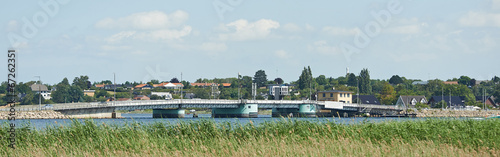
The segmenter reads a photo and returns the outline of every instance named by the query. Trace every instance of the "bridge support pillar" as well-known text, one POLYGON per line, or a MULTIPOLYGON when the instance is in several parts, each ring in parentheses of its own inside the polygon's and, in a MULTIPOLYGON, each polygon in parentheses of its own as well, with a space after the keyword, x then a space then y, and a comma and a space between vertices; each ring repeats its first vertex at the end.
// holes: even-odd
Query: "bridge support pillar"
POLYGON ((185 109, 153 109, 153 118, 184 118, 185 116, 185 109))
POLYGON ((235 118, 233 117, 240 118, 257 118, 258 116, 258 105, 256 104, 242 104, 238 107, 240 108, 229 109, 225 108, 213 108, 212 111, 212 117, 215 118, 235 118))
POLYGON ((316 105, 312 104, 300 104, 298 109, 296 108, 273 108, 272 111, 272 117, 289 117, 287 116, 294 117, 316 117, 316 113, 317 109, 316 110, 316 105))

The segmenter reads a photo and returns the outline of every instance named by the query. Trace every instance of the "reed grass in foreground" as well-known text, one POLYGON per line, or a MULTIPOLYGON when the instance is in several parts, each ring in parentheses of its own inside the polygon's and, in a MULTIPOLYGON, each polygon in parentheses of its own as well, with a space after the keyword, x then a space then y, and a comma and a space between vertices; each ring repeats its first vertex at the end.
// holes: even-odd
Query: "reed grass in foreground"
MULTIPOLYGON (((193 122, 170 124, 157 123, 146 125, 134 123, 123 126, 116 126, 98 125, 89 120, 83 122, 75 121, 69 126, 63 127, 50 127, 45 130, 36 130, 26 127, 19 130, 18 135, 17 149, 13 150, 7 147, 7 142, 0 143, 0 156, 158 156, 176 155, 187 156, 349 156, 461 156, 499 156, 500 128, 500 120, 452 120, 434 119, 422 121, 413 121, 373 123, 366 123, 351 125, 336 124, 332 122, 313 122, 284 119, 277 122, 268 122, 255 126, 250 123, 245 125, 226 123, 216 123, 211 120, 204 120, 193 122)), ((7 141, 7 125, 1 126, 0 137, 2 141, 7 141)))

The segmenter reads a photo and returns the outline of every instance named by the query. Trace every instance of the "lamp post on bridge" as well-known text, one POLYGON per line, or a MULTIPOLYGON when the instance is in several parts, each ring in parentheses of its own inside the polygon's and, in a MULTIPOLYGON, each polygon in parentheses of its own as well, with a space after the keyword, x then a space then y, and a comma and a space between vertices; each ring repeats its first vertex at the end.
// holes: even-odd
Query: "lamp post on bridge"
POLYGON ((40 84, 38 85, 39 97, 39 110, 41 110, 41 80, 41 76, 35 76, 33 77, 38 77, 39 78, 39 82, 40 84))

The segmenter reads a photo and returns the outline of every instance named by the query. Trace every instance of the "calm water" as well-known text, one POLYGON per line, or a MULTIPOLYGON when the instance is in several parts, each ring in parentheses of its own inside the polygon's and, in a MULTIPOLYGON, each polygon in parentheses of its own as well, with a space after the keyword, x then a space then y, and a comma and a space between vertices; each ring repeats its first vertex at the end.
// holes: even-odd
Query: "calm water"
MULTIPOLYGON (((200 114, 198 118, 193 118, 192 115, 188 115, 184 118, 171 118, 159 119, 157 118, 153 119, 151 114, 122 114, 123 119, 92 119, 96 124, 117 125, 121 125, 130 124, 135 122, 143 124, 148 124, 158 122, 169 124, 174 124, 180 122, 190 122, 197 121, 203 119, 210 119, 216 122, 229 122, 235 124, 245 124, 251 121, 256 125, 265 122, 281 121, 284 118, 274 118, 269 115, 259 115, 259 118, 211 118, 211 114, 200 114)), ((349 124, 353 124, 365 122, 370 122, 374 123, 386 121, 396 121, 419 120, 424 120, 425 118, 359 118, 342 118, 323 117, 319 118, 292 118, 290 119, 299 120, 317 122, 323 122, 332 121, 336 123, 349 124)), ((37 129, 43 129, 49 126, 61 126, 69 125, 72 121, 69 119, 32 119, 30 120, 16 120, 15 122, 16 126, 30 125, 35 127, 37 129)), ((0 123, 5 125, 10 121, 6 120, 0 120, 0 123)), ((80 119, 81 122, 85 120, 80 119)))

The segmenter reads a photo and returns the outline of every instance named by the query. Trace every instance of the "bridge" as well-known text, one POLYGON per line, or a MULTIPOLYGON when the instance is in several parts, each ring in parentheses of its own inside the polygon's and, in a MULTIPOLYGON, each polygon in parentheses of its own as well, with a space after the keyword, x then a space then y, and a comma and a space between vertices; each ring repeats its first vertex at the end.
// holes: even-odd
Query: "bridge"
MULTIPOLYGON (((219 100, 197 99, 177 99, 175 100, 148 100, 101 102, 79 103, 67 103, 55 104, 51 107, 45 107, 41 110, 54 110, 73 118, 114 118, 121 117, 114 111, 120 110, 153 109, 153 118, 182 118, 185 114, 185 109, 194 108, 208 108, 212 109, 212 117, 257 117, 258 113, 258 109, 272 109, 272 113, 273 117, 288 116, 314 117, 319 116, 352 116, 356 114, 363 113, 386 115, 396 115, 403 109, 390 105, 379 105, 355 104, 326 101, 300 100, 219 100)), ((15 109, 18 111, 33 111, 40 110, 39 105, 24 105, 15 109)), ((5 111, 9 109, 0 109, 5 111)))

